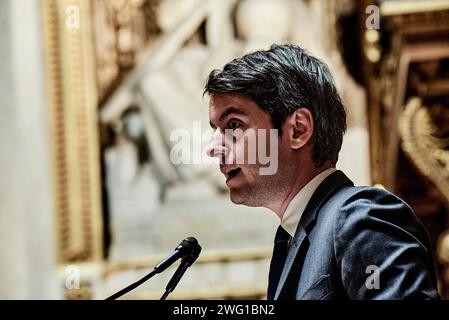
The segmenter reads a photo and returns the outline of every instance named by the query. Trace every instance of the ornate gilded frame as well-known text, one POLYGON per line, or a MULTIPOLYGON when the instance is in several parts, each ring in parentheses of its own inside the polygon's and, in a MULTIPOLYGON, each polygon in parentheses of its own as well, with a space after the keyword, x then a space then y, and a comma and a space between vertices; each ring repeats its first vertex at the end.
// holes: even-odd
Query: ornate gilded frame
POLYGON ((45 47, 46 76, 50 125, 50 133, 52 149, 52 166, 54 191, 56 228, 57 261, 59 265, 99 262, 103 260, 103 223, 101 199, 98 111, 98 104, 95 74, 95 59, 91 18, 91 2, 84 0, 42 0, 43 24, 45 47), (79 28, 67 28, 67 10, 68 6, 79 9, 79 28))
POLYGON ((381 2, 371 0, 365 0, 366 5, 374 3, 380 6, 381 30, 365 30, 363 37, 363 46, 365 57, 365 72, 368 92, 371 169, 371 175, 374 183, 384 185, 387 189, 395 190, 395 180, 397 168, 397 157, 400 146, 398 124, 399 115, 405 104, 405 89, 410 64, 428 59, 437 59, 446 53, 447 44, 434 41, 428 44, 432 49, 426 48, 409 40, 419 37, 426 39, 423 35, 437 34, 449 29, 449 3, 435 0, 428 1, 418 4, 414 1, 403 1, 393 0, 381 2), (391 33, 390 48, 383 48, 381 42, 381 35, 386 32, 389 27, 391 33))

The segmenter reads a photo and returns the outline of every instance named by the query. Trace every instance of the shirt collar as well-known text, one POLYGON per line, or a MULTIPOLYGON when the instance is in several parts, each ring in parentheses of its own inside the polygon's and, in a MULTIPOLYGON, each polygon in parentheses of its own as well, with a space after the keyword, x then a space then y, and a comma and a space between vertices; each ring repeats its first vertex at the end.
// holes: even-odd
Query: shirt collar
POLYGON ((290 235, 290 236, 294 237, 295 233, 301 217, 304 211, 312 196, 318 187, 323 181, 326 178, 331 174, 337 170, 335 168, 331 167, 317 175, 302 188, 291 201, 288 206, 285 212, 281 221, 281 225, 290 235))

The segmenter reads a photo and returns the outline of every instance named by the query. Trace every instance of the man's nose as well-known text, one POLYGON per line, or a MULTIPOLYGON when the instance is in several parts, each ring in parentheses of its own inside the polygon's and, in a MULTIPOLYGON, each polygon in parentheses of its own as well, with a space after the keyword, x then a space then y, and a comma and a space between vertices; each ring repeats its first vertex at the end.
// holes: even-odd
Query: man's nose
POLYGON ((226 155, 226 149, 224 135, 221 131, 217 128, 212 135, 206 152, 209 157, 213 157, 224 158, 226 155))

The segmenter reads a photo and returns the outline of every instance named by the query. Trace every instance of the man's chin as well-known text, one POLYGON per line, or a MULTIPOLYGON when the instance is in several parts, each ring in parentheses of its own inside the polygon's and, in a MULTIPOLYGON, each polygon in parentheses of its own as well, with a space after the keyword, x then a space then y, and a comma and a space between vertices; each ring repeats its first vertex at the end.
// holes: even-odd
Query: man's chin
POLYGON ((253 198, 248 195, 243 195, 236 192, 231 189, 230 192, 230 201, 237 205, 243 205, 251 207, 256 207, 260 205, 256 203, 255 204, 254 198, 253 198))
POLYGON ((230 196, 230 200, 235 204, 239 205, 243 205, 247 204, 245 202, 244 196, 243 198, 239 193, 232 189, 230 191, 229 189, 230 196))

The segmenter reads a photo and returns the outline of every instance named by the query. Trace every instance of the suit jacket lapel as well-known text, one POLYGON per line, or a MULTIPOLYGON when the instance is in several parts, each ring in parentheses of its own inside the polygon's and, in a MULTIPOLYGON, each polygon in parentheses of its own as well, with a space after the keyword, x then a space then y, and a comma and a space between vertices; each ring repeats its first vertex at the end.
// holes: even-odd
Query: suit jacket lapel
POLYGON ((310 232, 314 225, 319 210, 332 193, 344 185, 353 185, 353 184, 342 171, 336 171, 327 177, 320 185, 314 193, 305 210, 302 216, 292 241, 276 292, 275 299, 278 299, 286 283, 286 281, 291 271, 296 258, 300 252, 308 233, 310 232))

